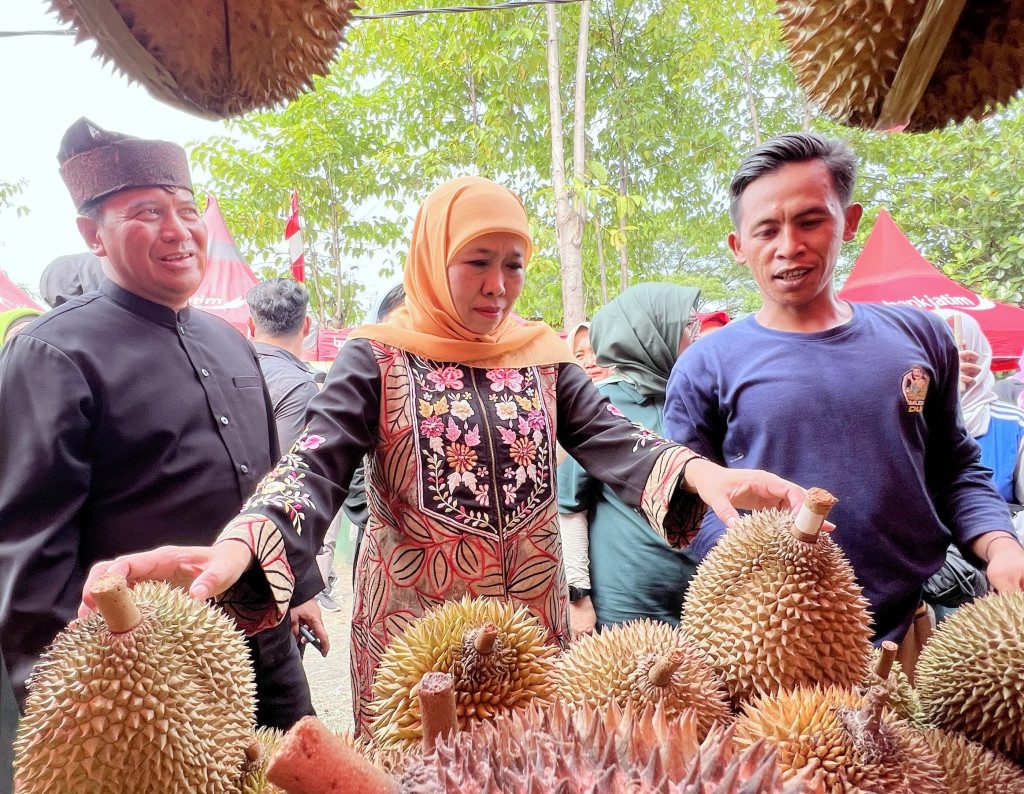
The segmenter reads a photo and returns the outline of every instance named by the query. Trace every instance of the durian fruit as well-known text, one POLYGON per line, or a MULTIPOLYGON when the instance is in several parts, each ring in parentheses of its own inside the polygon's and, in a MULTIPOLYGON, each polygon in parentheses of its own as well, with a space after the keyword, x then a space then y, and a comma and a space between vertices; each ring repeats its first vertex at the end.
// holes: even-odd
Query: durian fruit
POLYGON ((99 610, 71 623, 52 643, 30 677, 26 710, 15 745, 15 774, 21 794, 54 794, 58 792, 132 792, 136 794, 176 794, 237 792, 247 764, 246 750, 253 738, 255 709, 255 680, 243 635, 224 613, 164 583, 146 581, 129 590, 123 576, 102 577, 93 591, 99 610))
POLYGON ((851 568, 837 545, 819 529, 835 498, 820 489, 810 489, 805 506, 795 520, 789 512, 770 510, 751 513, 727 531, 697 570, 684 599, 681 628, 708 657, 713 667, 720 673, 735 705, 756 695, 817 684, 853 687, 865 679, 871 647, 867 606, 851 568))
POLYGON ((639 710, 649 703, 662 705, 670 718, 688 709, 694 710, 699 734, 702 739, 715 723, 730 721, 732 717, 727 694, 721 681, 704 656, 680 631, 667 624, 650 620, 639 620, 612 627, 574 642, 559 658, 557 673, 559 699, 577 707, 585 703, 598 708, 612 702, 623 707, 631 703, 639 710))
POLYGON ((191 0, 184 4, 175 0, 51 0, 50 6, 75 29, 77 42, 93 38, 98 56, 147 89, 155 98, 190 113, 212 119, 235 116, 293 98, 312 83, 312 76, 327 74, 356 5, 355 0, 191 0))
POLYGON ((527 706, 532 701, 548 702, 554 691, 553 671, 557 650, 546 644, 547 632, 526 607, 494 599, 473 599, 467 596, 460 601, 450 601, 420 617, 393 639, 381 660, 375 677, 373 709, 376 715, 372 728, 375 742, 382 748, 408 747, 420 740, 422 733, 417 690, 421 679, 427 672, 445 672, 454 675, 459 726, 463 728, 471 721, 491 719, 502 713, 527 706))
POLYGON ((916 682, 925 718, 929 723, 944 729, 963 733, 967 738, 1004 753, 1020 762, 1024 759, 1024 621, 1024 592, 990 594, 961 607, 940 624, 936 632, 924 648, 918 661, 916 682))
POLYGON ((285 733, 277 729, 260 727, 256 732, 255 738, 256 744, 249 746, 256 751, 250 751, 247 768, 243 777, 242 786, 242 794, 284 794, 283 790, 266 780, 266 770, 270 758, 279 745, 285 733))
POLYGON ((735 738, 742 747, 763 740, 778 751, 778 763, 786 776, 799 772, 822 771, 826 791, 831 794, 948 794, 945 776, 933 752, 920 734, 902 721, 882 712, 886 705, 886 691, 881 687, 873 687, 864 698, 849 689, 815 687, 798 689, 756 699, 744 705, 744 711, 735 724, 735 738))
POLYGON ((918 726, 925 724, 919 698, 917 694, 896 658, 898 646, 890 641, 882 642, 882 647, 873 649, 869 673, 860 690, 864 695, 871 686, 881 685, 886 688, 890 710, 898 717, 906 720, 913 725, 918 726))
POLYGON ((500 717, 492 723, 474 723, 466 730, 438 740, 434 752, 414 759, 401 779, 399 790, 403 794, 531 794, 538 791, 566 794, 661 792, 668 794, 808 794, 822 790, 810 776, 799 776, 785 783, 771 752, 762 744, 739 750, 732 740, 732 728, 715 727, 701 743, 692 712, 666 719, 663 705, 647 707, 640 715, 611 704, 598 711, 587 706, 575 711, 558 702, 544 707, 536 706, 500 717))
POLYGON ((923 732, 923 736, 945 771, 950 792, 957 794, 1024 794, 1024 771, 1004 756, 958 734, 948 733, 939 729, 931 729, 923 732))
MULTIPOLYGON (((888 126, 882 108, 914 36, 925 17, 926 0, 776 0, 797 80, 814 103, 839 122, 867 128, 888 126)), ((906 127, 911 131, 926 131, 969 118, 980 119, 1010 100, 1024 85, 1024 0, 967 0, 906 127)), ((920 60, 906 64, 911 73, 924 67, 920 60)))

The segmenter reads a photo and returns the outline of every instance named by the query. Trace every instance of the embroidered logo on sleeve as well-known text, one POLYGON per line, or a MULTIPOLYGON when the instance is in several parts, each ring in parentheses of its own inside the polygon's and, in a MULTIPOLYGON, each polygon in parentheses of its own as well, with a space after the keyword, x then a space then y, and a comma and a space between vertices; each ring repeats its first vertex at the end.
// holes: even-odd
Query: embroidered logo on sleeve
POLYGON ((923 367, 915 366, 903 374, 901 380, 902 390, 908 406, 908 413, 922 413, 930 382, 930 377, 923 367))

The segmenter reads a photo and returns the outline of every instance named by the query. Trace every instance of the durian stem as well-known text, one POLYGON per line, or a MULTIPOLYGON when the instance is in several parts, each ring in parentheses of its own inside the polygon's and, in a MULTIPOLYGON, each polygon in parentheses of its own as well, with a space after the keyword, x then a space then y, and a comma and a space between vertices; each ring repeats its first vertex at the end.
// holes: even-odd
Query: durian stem
POLYGON ((481 654, 487 654, 491 652, 494 646, 498 633, 498 628, 494 623, 489 622, 480 629, 474 640, 474 646, 477 652, 481 654))
POLYGON ((861 723, 869 734, 874 735, 879 732, 883 710, 888 705, 888 693, 886 689, 880 686, 872 686, 865 696, 859 714, 861 723))
POLYGON ((291 794, 333 794, 337 792, 368 792, 389 794, 398 790, 393 779, 356 751, 348 747, 316 717, 308 716, 302 718, 288 731, 271 757, 266 772, 267 780, 291 794))
POLYGON ((804 503, 797 515, 791 529, 793 536, 800 540, 811 544, 816 543, 823 523, 829 512, 838 500, 833 495, 821 488, 811 488, 806 494, 804 503))
POLYGON ((673 674, 681 665, 685 658, 685 653, 680 649, 673 649, 658 660, 650 669, 648 673, 648 677, 652 684, 660 688, 667 686, 670 682, 673 674))
POLYGON ((910 123, 920 101, 963 12, 966 0, 929 0, 907 46, 891 85, 883 102, 875 129, 880 130, 900 129, 910 123))
POLYGON ((883 681, 887 680, 890 674, 893 662, 895 661, 898 648, 898 645, 894 642, 886 640, 881 645, 881 653, 876 666, 875 671, 876 675, 883 681))
POLYGON ((454 677, 448 673, 430 672, 421 678, 418 694, 421 715, 422 735, 422 753, 427 754, 434 751, 437 738, 453 734, 458 731, 458 723, 454 685, 454 677))
POLYGON ((134 629, 142 620, 142 614, 135 602, 125 577, 117 574, 106 574, 98 579, 91 589, 91 594, 110 631, 114 633, 123 633, 134 629))

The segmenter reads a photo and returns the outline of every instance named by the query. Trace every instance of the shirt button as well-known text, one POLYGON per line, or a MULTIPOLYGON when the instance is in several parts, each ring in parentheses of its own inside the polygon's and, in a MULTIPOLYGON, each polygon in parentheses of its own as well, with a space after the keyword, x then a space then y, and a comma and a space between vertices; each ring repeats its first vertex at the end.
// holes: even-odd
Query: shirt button
POLYGON ((248 474, 249 472, 249 468, 247 465, 243 464, 239 467, 241 473, 244 474, 248 474))
POLYGON ((205 368, 201 368, 201 373, 203 377, 209 377, 210 375, 210 371, 205 368))
POLYGON ((186 329, 185 325, 181 324, 179 327, 181 333, 184 334, 186 333, 186 329))
POLYGON ((225 416, 220 416, 220 421, 222 425, 227 426, 229 423, 229 419, 225 416))

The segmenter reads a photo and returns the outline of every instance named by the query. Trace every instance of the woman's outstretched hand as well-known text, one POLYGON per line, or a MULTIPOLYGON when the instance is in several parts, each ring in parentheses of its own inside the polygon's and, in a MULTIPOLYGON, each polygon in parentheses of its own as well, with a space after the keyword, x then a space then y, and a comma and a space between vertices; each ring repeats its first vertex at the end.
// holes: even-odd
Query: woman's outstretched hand
POLYGON ((695 459, 686 466, 686 485, 695 490, 702 500, 711 508, 728 528, 739 519, 738 509, 760 509, 774 508, 797 511, 803 503, 805 490, 796 484, 764 471, 749 469, 729 469, 704 459, 695 459))
POLYGON ((145 580, 165 581, 177 586, 188 588, 191 595, 198 600, 204 600, 221 594, 234 584, 251 564, 253 556, 248 547, 240 541, 226 540, 211 546, 166 546, 150 551, 121 556, 113 560, 96 563, 91 569, 83 590, 82 603, 79 608, 79 618, 84 617, 96 607, 90 594, 93 585, 103 574, 112 573, 123 575, 130 585, 145 580))

